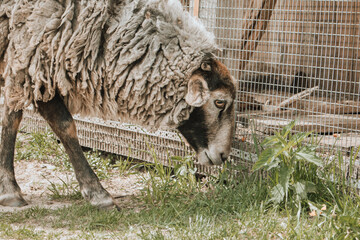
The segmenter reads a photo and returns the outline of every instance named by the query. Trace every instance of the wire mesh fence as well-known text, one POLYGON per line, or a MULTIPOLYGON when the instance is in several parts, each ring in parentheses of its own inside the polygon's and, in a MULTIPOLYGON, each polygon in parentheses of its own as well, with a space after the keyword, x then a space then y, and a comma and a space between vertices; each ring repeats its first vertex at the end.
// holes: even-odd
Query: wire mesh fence
POLYGON ((210 29, 215 32, 219 44, 223 49, 220 56, 237 80, 239 85, 237 109, 237 129, 234 141, 234 158, 250 160, 252 151, 253 132, 260 139, 274 132, 292 120, 297 120, 296 131, 312 131, 319 136, 320 146, 324 151, 334 147, 347 152, 360 145, 359 131, 360 127, 359 112, 360 48, 359 22, 360 16, 360 1, 308 0, 211 0, 201 1, 199 16, 210 29))
MULTIPOLYGON (((255 159, 253 144, 254 136, 259 139, 272 134, 292 120, 297 119, 296 131, 312 131, 319 136, 319 142, 322 150, 326 151, 333 147, 349 152, 353 148, 360 145, 359 93, 360 87, 360 2, 356 0, 182 0, 185 9, 191 13, 199 16, 209 30, 214 32, 219 46, 223 49, 219 54, 220 59, 225 63, 238 83, 236 118, 236 132, 234 137, 232 156, 234 160, 248 163, 255 159)), ((130 128, 114 124, 93 122, 79 119, 80 129, 80 140, 83 145, 128 156, 130 147, 132 157, 148 160, 152 158, 146 143, 146 134, 137 128, 130 128), (103 141, 102 132, 110 136, 103 141), (91 124, 98 126, 94 129, 91 124)), ((154 145, 160 160, 166 162, 169 155, 184 155, 189 153, 189 148, 185 147, 179 136, 174 133, 150 133, 149 143, 154 145)), ((29 117, 26 124, 35 125, 29 117)), ((212 171, 208 168, 198 166, 204 171, 212 171)))

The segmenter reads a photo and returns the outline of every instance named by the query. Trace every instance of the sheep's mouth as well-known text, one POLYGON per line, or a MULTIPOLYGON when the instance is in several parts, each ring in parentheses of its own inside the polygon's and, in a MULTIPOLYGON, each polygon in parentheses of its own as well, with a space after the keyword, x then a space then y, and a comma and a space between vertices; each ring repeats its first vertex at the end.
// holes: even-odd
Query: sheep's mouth
POLYGON ((220 165, 220 162, 216 161, 218 160, 212 156, 212 152, 207 149, 202 149, 197 155, 198 159, 198 163, 205 166, 209 166, 220 165))
POLYGON ((208 159, 209 160, 209 164, 207 165, 214 165, 213 161, 212 160, 208 154, 206 150, 205 153, 205 155, 208 159))

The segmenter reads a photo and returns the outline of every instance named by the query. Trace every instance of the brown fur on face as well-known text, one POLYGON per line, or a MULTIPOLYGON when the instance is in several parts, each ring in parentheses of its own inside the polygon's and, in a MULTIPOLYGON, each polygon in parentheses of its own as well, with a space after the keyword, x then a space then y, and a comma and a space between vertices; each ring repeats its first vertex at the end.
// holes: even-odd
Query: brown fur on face
POLYGON ((217 71, 221 80, 222 78, 223 84, 227 87, 224 87, 224 91, 229 91, 229 94, 230 92, 232 98, 235 99, 236 91, 236 85, 227 67, 218 60, 214 60, 213 68, 214 66, 216 73, 217 71))
POLYGON ((195 71, 189 82, 188 91, 186 98, 187 103, 195 107, 188 120, 183 123, 178 129, 184 136, 197 153, 199 162, 206 165, 220 164, 229 156, 231 148, 231 141, 234 129, 234 102, 236 91, 235 85, 229 71, 220 61, 209 58, 205 61, 205 65, 195 71), (219 101, 225 104, 223 108, 215 103, 219 101), (202 82, 202 87, 197 86, 202 82), (196 82, 196 88, 194 86, 193 82, 196 82))

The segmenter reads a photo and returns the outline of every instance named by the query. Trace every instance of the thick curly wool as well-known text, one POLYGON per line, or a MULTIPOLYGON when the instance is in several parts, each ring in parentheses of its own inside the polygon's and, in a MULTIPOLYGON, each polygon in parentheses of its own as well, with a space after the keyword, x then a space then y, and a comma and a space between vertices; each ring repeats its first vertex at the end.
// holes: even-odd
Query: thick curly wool
MULTIPOLYGON (((9 33, 5 59, 6 65, 5 75, 7 104, 11 109, 18 110, 38 101, 49 101, 58 93, 62 95, 70 112, 139 124, 155 129, 162 127, 174 128, 188 118, 192 108, 184 101, 188 80, 194 70, 199 68, 204 56, 215 51, 216 47, 213 35, 205 30, 202 24, 183 10, 178 0, 61 0, 10 0, 0 6, 0 26, 8 25, 9 33)), ((5 43, 0 34, 0 55, 3 50, 5 43)))

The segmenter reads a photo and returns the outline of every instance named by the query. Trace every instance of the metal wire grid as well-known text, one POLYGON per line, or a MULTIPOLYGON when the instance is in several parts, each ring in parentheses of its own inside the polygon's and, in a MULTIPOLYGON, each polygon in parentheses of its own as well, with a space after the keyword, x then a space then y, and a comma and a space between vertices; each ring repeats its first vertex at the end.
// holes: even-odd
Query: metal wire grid
MULTIPOLYGON (((246 50, 242 49, 242 39, 246 31, 251 31, 246 24, 249 11, 254 11, 254 6, 259 6, 258 11, 270 11, 262 8, 266 0, 219 0, 201 1, 199 17, 204 20, 208 28, 215 32, 219 44, 223 49, 221 57, 238 81, 239 85, 237 108, 237 127, 234 142, 234 157, 238 159, 245 158, 249 160, 254 159, 251 143, 253 139, 251 134, 256 132, 259 139, 274 132, 293 119, 298 119, 299 125, 295 128, 300 131, 313 131, 319 134, 320 144, 326 151, 334 145, 346 151, 360 145, 359 131, 360 129, 358 116, 359 110, 360 52, 359 48, 360 40, 359 33, 360 3, 356 1, 310 0, 280 0, 276 2, 263 37, 258 42, 257 48, 251 50, 253 53, 250 59, 246 59, 245 68, 241 69, 241 58, 246 50), (266 108, 277 105, 296 94, 316 86, 320 87, 308 97, 300 99, 274 112, 266 108)), ((250 39, 251 45, 256 43, 250 39)))
MULTIPOLYGON (((360 41, 359 33, 360 5, 358 1, 310 0, 277 0, 266 30, 250 58, 243 60, 242 37, 247 28, 244 23, 247 19, 247 13, 252 10, 251 3, 264 1, 266 0, 200 0, 199 17, 209 30, 215 33, 219 45, 223 50, 219 55, 237 80, 239 87, 237 101, 236 131, 233 143, 232 155, 234 160, 248 162, 255 159, 252 134, 256 134, 257 138, 261 139, 293 119, 301 119, 297 130, 311 130, 322 135, 321 143, 326 150, 334 143, 346 151, 360 144, 358 115, 359 111, 360 41), (265 109, 278 104, 295 94, 316 86, 320 87, 308 97, 300 99, 274 113, 265 109), (242 61, 246 63, 244 69, 239 69, 242 61)), ((151 147, 161 162, 168 165, 168 156, 175 155, 182 156, 190 152, 175 133, 146 133, 138 128, 105 122, 76 119, 81 145, 153 162, 151 147)), ((42 126, 32 114, 25 114, 25 125, 33 130, 42 126)), ((182 0, 185 9, 194 12, 194 0, 182 0)), ((212 172, 210 168, 197 166, 202 172, 212 172)), ((253 40, 248 41, 255 44, 253 40)))
MULTIPOLYGON (((168 158, 172 156, 183 156, 192 154, 191 149, 182 141, 181 137, 178 133, 165 131, 149 132, 137 126, 93 118, 86 119, 75 116, 75 123, 77 127, 77 132, 80 144, 82 146, 116 154, 153 163, 160 163, 166 166, 170 166, 173 164, 168 158)), ((31 110, 26 110, 23 119, 20 129, 25 132, 37 132, 46 131, 49 127, 45 120, 31 110)), ((215 174, 217 170, 194 163, 200 173, 208 173, 215 174)))

